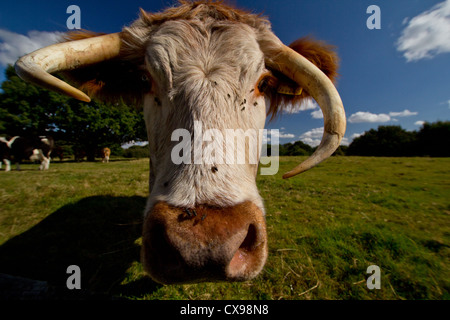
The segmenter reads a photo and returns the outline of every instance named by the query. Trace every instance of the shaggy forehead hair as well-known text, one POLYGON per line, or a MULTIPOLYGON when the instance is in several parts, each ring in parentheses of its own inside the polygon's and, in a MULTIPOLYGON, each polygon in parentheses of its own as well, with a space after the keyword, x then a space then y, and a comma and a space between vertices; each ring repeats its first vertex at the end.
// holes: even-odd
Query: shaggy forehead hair
MULTIPOLYGON (((270 24, 266 18, 227 6, 220 2, 204 1, 180 1, 181 5, 177 7, 167 9, 161 13, 148 13, 142 10, 140 17, 129 27, 125 27, 122 32, 122 55, 128 59, 143 63, 142 59, 148 54, 150 60, 165 64, 165 73, 169 82, 167 89, 169 96, 172 97, 177 93, 170 90, 175 87, 182 91, 182 87, 172 85, 176 77, 199 80, 199 76, 204 77, 210 80, 213 73, 219 73, 216 78, 228 79, 228 83, 238 85, 239 80, 243 80, 251 67, 253 72, 259 71, 253 64, 256 57, 249 55, 248 51, 258 49, 256 41, 260 30, 270 31, 270 24), (240 62, 241 70, 232 70, 224 71, 226 65, 232 67, 236 65, 236 61, 240 62), (239 79, 230 79, 228 77, 238 75, 239 79)), ((256 63, 262 63, 259 58, 256 63)))
POLYGON ((253 77, 263 70, 264 64, 264 57, 256 41, 256 36, 251 28, 245 25, 236 25, 228 23, 215 23, 205 24, 201 22, 180 20, 169 22, 160 27, 147 44, 147 63, 159 72, 158 83, 167 94, 170 100, 178 98, 191 105, 199 104, 198 98, 209 96, 216 100, 214 104, 223 105, 216 99, 223 100, 227 93, 237 99, 240 94, 237 90, 247 87, 247 82, 258 80, 253 77))
POLYGON ((240 23, 245 24, 257 30, 270 30, 270 23, 266 18, 225 5, 221 2, 213 1, 179 1, 181 5, 176 7, 170 8, 161 13, 149 13, 141 10, 140 18, 134 22, 131 26, 123 29, 124 34, 123 39, 124 44, 123 51, 124 53, 128 52, 131 56, 136 55, 143 54, 146 46, 145 45, 154 30, 167 21, 180 20, 186 20, 190 21, 195 20, 202 21, 206 27, 212 29, 221 21, 225 21, 233 23, 240 23))

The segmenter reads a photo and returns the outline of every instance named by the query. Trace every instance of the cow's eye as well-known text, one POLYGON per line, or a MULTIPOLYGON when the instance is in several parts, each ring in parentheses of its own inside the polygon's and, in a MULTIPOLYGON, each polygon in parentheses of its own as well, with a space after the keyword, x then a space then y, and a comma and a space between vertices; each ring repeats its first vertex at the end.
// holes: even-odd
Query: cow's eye
POLYGON ((268 87, 268 77, 264 77, 263 80, 262 78, 258 85, 258 89, 261 93, 266 91, 268 87))
POLYGON ((257 92, 257 93, 262 94, 268 90, 271 85, 272 80, 273 82, 273 78, 272 74, 268 73, 264 73, 266 74, 261 75, 257 83, 257 88, 256 86, 257 92))
POLYGON ((145 93, 151 92, 152 88, 152 81, 151 77, 148 74, 144 73, 141 76, 141 85, 144 92, 147 92, 145 93))

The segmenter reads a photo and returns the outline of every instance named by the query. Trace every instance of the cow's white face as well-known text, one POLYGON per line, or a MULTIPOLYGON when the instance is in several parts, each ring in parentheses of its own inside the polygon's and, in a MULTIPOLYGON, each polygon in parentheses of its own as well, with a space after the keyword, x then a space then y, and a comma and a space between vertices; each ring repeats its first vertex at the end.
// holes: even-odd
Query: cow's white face
MULTIPOLYGON (((146 52, 146 66, 152 80, 151 89, 146 95, 144 101, 144 111, 147 128, 151 159, 150 186, 151 191, 146 211, 148 231, 144 230, 145 237, 143 253, 149 271, 157 281, 169 282, 177 278, 200 279, 209 273, 218 279, 245 279, 258 273, 265 262, 267 245, 263 213, 263 204, 255 183, 259 153, 258 142, 243 144, 245 133, 257 133, 264 127, 266 115, 265 97, 258 90, 258 81, 266 72, 263 55, 256 40, 256 36, 251 28, 241 24, 224 23, 207 25, 199 22, 170 21, 163 24, 152 37, 146 52), (174 163, 174 151, 188 139, 174 135, 178 129, 185 129, 189 134, 189 160, 182 163, 174 163), (236 218, 243 222, 228 234, 218 235, 219 225, 235 223, 236 218), (238 157, 226 157, 227 152, 231 153, 234 147, 235 154, 247 154, 245 163, 238 164, 238 157), (154 220, 166 225, 164 234, 156 234, 154 220), (225 139, 232 132, 241 136, 242 140, 225 139), (230 210, 229 214, 219 213, 207 208, 219 208, 230 210), (171 257, 170 251, 178 251, 183 262, 171 257), (185 210, 197 211, 197 216, 189 217, 185 210), (156 242, 158 246, 169 247, 162 251, 154 247, 156 242), (202 142, 206 138, 205 133, 217 134, 202 142), (155 268, 155 260, 161 261, 160 268, 155 268), (167 244, 161 244, 161 238, 167 237, 167 244), (245 251, 241 246, 245 239, 247 243, 245 251), (229 266, 235 255, 234 268, 229 266), (250 161, 251 156, 256 156, 257 162, 250 161), (164 211, 160 209, 161 205, 168 206, 164 211), (197 143, 202 143, 201 147, 196 149, 197 143), (202 271, 195 277, 196 270, 202 271), (208 152, 208 146, 215 151, 208 152)), ((247 139, 258 140, 259 136, 247 135, 247 139)))
MULTIPOLYGON (((169 21, 162 26, 152 38, 147 49, 147 68, 153 81, 151 91, 145 95, 144 108, 151 158, 151 193, 148 207, 151 208, 156 201, 164 201, 172 205, 185 208, 192 208, 199 204, 205 204, 222 207, 235 205, 245 201, 252 201, 262 209, 262 204, 254 182, 258 164, 253 163, 237 164, 238 161, 226 161, 225 152, 234 146, 226 147, 226 137, 233 129, 235 133, 256 132, 264 127, 266 115, 265 97, 258 93, 257 85, 261 75, 266 72, 263 55, 251 29, 243 25, 224 25, 220 27, 208 26, 198 23, 179 21, 169 21), (192 138, 191 149, 188 163, 174 163, 172 151, 177 149, 183 142, 183 138, 173 134, 178 129, 186 129, 192 138), (211 141, 204 141, 201 154, 195 154, 195 137, 200 142, 206 133, 213 133, 217 129, 221 135, 211 137, 211 141), (212 147, 214 152, 205 151, 206 146, 212 147), (223 157, 215 152, 219 150, 224 152, 223 157)), ((244 153, 250 151, 240 149, 236 153, 244 153)), ((236 142, 235 147, 246 147, 236 142)))

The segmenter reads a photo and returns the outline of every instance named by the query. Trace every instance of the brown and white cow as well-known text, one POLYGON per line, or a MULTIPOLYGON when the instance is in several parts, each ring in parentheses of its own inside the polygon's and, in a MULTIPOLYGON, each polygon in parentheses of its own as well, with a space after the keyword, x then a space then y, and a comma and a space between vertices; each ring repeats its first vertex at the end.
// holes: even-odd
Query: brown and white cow
MULTIPOLYGON (((163 283, 183 283, 205 281, 236 281, 252 279, 263 269, 268 253, 264 207, 255 182, 258 164, 211 163, 207 161, 176 163, 170 155, 179 142, 171 138, 174 131, 182 129, 192 134, 196 125, 205 131, 211 129, 223 134, 228 130, 258 130, 264 127, 267 114, 274 116, 287 105, 297 104, 310 97, 314 98, 321 107, 324 117, 324 133, 321 144, 312 156, 282 177, 289 178, 311 168, 331 155, 339 145, 346 128, 345 114, 341 100, 333 84, 337 69, 337 56, 329 45, 309 39, 298 40, 288 48, 272 33, 269 21, 263 17, 210 1, 181 1, 179 6, 170 8, 160 13, 141 12, 140 18, 118 33, 103 35, 85 32, 69 35, 67 41, 38 50, 23 57, 16 64, 16 71, 23 79, 86 102, 90 101, 88 94, 100 99, 123 99, 143 106, 150 151, 150 195, 148 199, 143 229, 142 260, 145 269, 154 280, 163 283), (87 94, 49 74, 62 71, 66 78, 87 94)), ((189 145, 193 154, 195 148, 208 146, 193 140, 189 145)))
POLYGON ((109 148, 105 147, 106 148, 101 149, 101 154, 102 162, 105 163, 109 163, 110 153, 111 155, 111 150, 109 148))

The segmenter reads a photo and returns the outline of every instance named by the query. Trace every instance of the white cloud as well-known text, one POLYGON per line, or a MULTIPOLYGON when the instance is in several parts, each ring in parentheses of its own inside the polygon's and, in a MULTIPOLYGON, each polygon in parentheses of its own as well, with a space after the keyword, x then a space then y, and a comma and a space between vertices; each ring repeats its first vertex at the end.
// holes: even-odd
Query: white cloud
POLYGON ((384 113, 376 114, 370 112, 366 112, 360 111, 353 114, 348 118, 348 122, 353 123, 382 123, 391 121, 398 122, 398 120, 392 117, 406 117, 418 115, 418 112, 413 112, 407 109, 403 111, 399 112, 390 112, 387 114, 384 113))
POLYGON ((426 121, 416 121, 414 124, 418 126, 422 126, 425 122, 426 121))
POLYGON ((279 136, 279 138, 293 138, 296 136, 293 134, 287 134, 281 133, 279 136))
POLYGON ((350 144, 350 142, 348 138, 347 137, 343 137, 343 139, 341 141, 340 145, 345 146, 349 146, 350 144))
POLYGON ((429 10, 424 12, 413 18, 408 20, 403 20, 403 23, 407 24, 400 37, 397 42, 397 50, 402 52, 407 61, 409 62, 427 58, 432 58, 438 54, 450 52, 450 0, 446 0, 434 6, 429 10))
MULTIPOLYGON (((313 147, 314 147, 318 146, 321 142, 323 135, 324 131, 324 127, 319 127, 321 128, 316 128, 306 132, 302 134, 299 138, 301 141, 313 147)), ((349 139, 345 137, 344 136, 340 144, 341 145, 348 146, 350 143, 349 139)))
POLYGON ((405 117, 418 115, 418 112, 412 112, 406 109, 407 110, 405 110, 401 112, 391 112, 390 111, 389 116, 394 117, 405 117))
POLYGON ((321 110, 319 109, 320 110, 316 110, 312 112, 311 113, 312 118, 317 119, 323 119, 323 114, 321 110))
POLYGON ((271 143, 274 138, 276 140, 274 141, 279 141, 281 139, 290 139, 295 138, 295 135, 293 134, 281 132, 278 130, 268 130, 267 133, 267 135, 263 135, 263 139, 262 142, 263 144, 267 143, 271 143))
POLYGON ((313 99, 306 99, 298 106, 287 105, 285 109, 285 112, 290 113, 300 113, 301 111, 312 110, 320 107, 319 106, 313 99))
POLYGON ((368 112, 361 112, 361 111, 353 114, 349 117, 348 121, 351 123, 362 123, 367 122, 371 123, 382 122, 387 122, 391 120, 391 117, 387 114, 375 114, 368 112))
POLYGON ((365 133, 355 133, 351 135, 350 138, 344 137, 341 142, 340 145, 345 146, 349 146, 353 141, 355 139, 363 135, 365 133))
POLYGON ((14 64, 19 57, 43 47, 44 47, 57 42, 63 33, 59 32, 30 31, 25 35, 20 34, 3 29, 0 29, 0 65, 5 66, 9 64, 14 64))
POLYGON ((352 141, 357 138, 363 135, 365 133, 354 133, 351 137, 352 141))
POLYGON ((321 128, 316 128, 306 132, 302 134, 299 138, 301 141, 313 147, 318 146, 320 143, 323 135, 324 129, 324 127, 319 127, 321 128))

